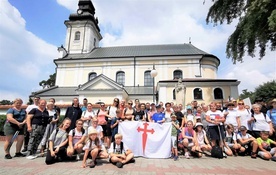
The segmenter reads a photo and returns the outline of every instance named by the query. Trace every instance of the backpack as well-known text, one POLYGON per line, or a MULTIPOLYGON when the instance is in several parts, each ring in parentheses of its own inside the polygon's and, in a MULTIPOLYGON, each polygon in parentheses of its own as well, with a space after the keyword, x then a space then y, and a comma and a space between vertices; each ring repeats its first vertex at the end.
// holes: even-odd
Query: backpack
MULTIPOLYGON (((75 135, 75 129, 72 129, 72 137, 76 136, 75 135)), ((85 131, 84 128, 81 128, 82 135, 84 135, 85 131)))
MULTIPOLYGON (((120 152, 122 155, 123 147, 123 142, 121 140, 120 147, 120 152)), ((116 153, 115 146, 116 148, 116 143, 114 141, 113 144, 113 153, 116 153)))
POLYGON ((212 157, 222 159, 223 157, 223 151, 221 147, 217 145, 216 145, 212 147, 211 151, 211 155, 212 157))

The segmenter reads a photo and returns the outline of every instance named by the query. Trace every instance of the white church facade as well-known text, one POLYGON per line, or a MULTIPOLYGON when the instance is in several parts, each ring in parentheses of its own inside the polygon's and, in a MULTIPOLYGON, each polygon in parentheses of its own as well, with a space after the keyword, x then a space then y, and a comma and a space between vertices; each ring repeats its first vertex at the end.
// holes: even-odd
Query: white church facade
POLYGON ((214 55, 205 52, 197 48, 190 43, 185 44, 151 45, 129 46, 105 47, 100 47, 100 41, 102 38, 97 18, 95 18, 95 8, 90 0, 79 0, 77 13, 71 14, 65 22, 67 29, 65 45, 58 48, 61 56, 53 61, 56 65, 56 85, 52 87, 35 92, 30 96, 38 95, 46 99, 52 97, 56 99, 56 103, 64 104, 71 103, 73 98, 77 97, 81 100, 86 97, 90 103, 95 103, 100 102, 111 103, 114 97, 121 99, 131 100, 138 99, 142 102, 173 102, 176 104, 185 104, 194 100, 201 102, 209 103, 212 101, 227 101, 229 97, 237 98, 239 81, 235 79, 217 79, 217 70, 220 64, 220 60, 214 55), (152 77, 154 73, 158 75, 152 77))

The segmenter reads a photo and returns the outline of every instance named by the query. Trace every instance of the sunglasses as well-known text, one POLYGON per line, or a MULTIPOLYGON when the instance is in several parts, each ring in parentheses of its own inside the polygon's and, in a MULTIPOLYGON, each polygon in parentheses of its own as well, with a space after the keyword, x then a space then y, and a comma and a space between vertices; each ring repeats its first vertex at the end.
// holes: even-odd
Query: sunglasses
POLYGON ((230 106, 236 106, 234 105, 230 104, 232 105, 227 105, 230 106))
POLYGON ((105 107, 105 105, 101 105, 101 107, 105 107))
POLYGON ((238 103, 238 105, 244 105, 244 103, 238 103))
POLYGON ((134 103, 129 103, 127 104, 132 105, 134 103))

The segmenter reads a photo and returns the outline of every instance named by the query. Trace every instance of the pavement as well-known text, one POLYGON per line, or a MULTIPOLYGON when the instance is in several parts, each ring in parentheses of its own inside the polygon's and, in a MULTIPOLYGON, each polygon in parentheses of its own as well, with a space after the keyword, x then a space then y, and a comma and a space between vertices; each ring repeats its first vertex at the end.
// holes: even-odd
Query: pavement
MULTIPOLYGON (((4 158, 5 153, 3 148, 4 142, 0 140, 0 175, 18 174, 23 175, 33 175, 31 174, 48 175, 52 174, 67 175, 91 174, 100 175, 172 175, 211 175, 218 174, 223 175, 238 174, 242 175, 267 174, 272 174, 276 173, 276 162, 262 160, 261 158, 253 159, 249 157, 228 157, 224 159, 217 159, 210 157, 208 157, 185 159, 182 155, 178 161, 174 161, 173 159, 150 159, 139 157, 135 158, 136 162, 126 165, 120 169, 108 162, 108 160, 97 160, 98 164, 95 168, 81 168, 82 161, 68 162, 61 162, 51 165, 45 165, 45 157, 39 157, 33 160, 29 160, 24 157, 18 158, 13 158, 9 160, 4 158)), ((13 145, 11 149, 11 155, 14 156, 15 152, 15 145, 13 145)))

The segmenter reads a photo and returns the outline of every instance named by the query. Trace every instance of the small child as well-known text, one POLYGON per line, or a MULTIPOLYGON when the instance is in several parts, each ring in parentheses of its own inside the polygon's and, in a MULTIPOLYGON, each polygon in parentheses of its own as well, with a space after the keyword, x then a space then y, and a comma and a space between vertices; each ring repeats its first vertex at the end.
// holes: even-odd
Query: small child
POLYGON ((116 111, 116 117, 113 117, 111 121, 111 128, 112 134, 112 138, 111 142, 114 142, 115 140, 115 136, 118 132, 118 126, 120 121, 121 115, 121 111, 122 110, 118 109, 116 111))
POLYGON ((175 114, 173 112, 171 115, 172 128, 171 133, 172 152, 172 156, 171 156, 174 160, 174 161, 178 160, 178 156, 177 143, 177 136, 179 128, 179 123, 175 114))
POLYGON ((234 127, 232 124, 228 124, 226 127, 226 130, 225 135, 226 133, 225 141, 226 145, 224 149, 225 149, 225 153, 229 156, 233 155, 233 153, 236 157, 237 156, 239 152, 244 152, 245 150, 237 141, 237 135, 234 131, 235 128, 234 127))
MULTIPOLYGON (((247 132, 247 128, 245 126, 241 126, 239 129, 240 132, 237 135, 237 140, 239 144, 240 142, 241 146, 241 150, 244 149, 244 150, 245 151, 240 154, 243 155, 251 154, 251 152, 255 153, 255 155, 258 148, 257 140, 251 135, 248 133, 247 132)), ((253 154, 252 153, 253 157, 251 158, 255 158, 253 154)))
MULTIPOLYGON (((206 135, 206 131, 203 128, 203 124, 199 122, 198 121, 195 125, 195 131, 196 133, 195 137, 196 143, 196 147, 195 145, 193 149, 192 147, 192 150, 199 151, 199 152, 204 151, 211 151, 212 148, 208 139, 206 135)), ((198 157, 201 157, 202 155, 202 153, 198 153, 198 157)))
POLYGON ((272 148, 271 149, 271 144, 272 144, 276 145, 276 142, 268 138, 269 136, 269 132, 267 131, 262 131, 259 138, 257 138, 257 142, 259 147, 259 150, 258 155, 262 158, 266 160, 272 159, 270 160, 276 161, 276 147, 272 148))
POLYGON ((134 157, 134 155, 131 150, 126 147, 123 143, 122 140, 123 136, 119 133, 115 135, 115 141, 111 143, 110 150, 109 148, 110 159, 109 161, 113 164, 117 166, 118 168, 122 168, 124 164, 133 162, 135 161, 133 157, 134 157))
POLYGON ((94 168, 96 163, 96 159, 101 149, 100 141, 98 137, 97 138, 98 133, 96 129, 94 129, 94 128, 90 130, 88 134, 88 138, 84 147, 83 148, 84 152, 85 151, 83 159, 82 167, 85 168, 86 166, 86 161, 88 158, 92 158, 92 160, 88 165, 91 167, 89 168, 94 168))

